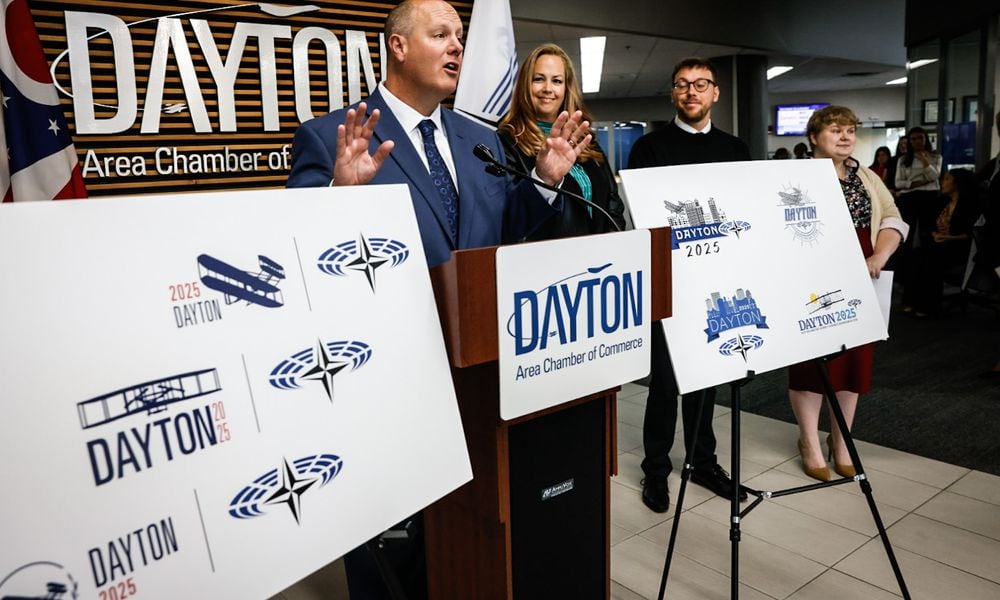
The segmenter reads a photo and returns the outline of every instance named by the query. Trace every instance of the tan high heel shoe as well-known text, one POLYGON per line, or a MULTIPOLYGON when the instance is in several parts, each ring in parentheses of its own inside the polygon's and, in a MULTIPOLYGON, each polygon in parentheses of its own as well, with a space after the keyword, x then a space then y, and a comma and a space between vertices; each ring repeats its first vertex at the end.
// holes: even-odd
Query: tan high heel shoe
POLYGON ((803 442, 800 438, 797 442, 804 473, 810 477, 825 482, 830 481, 832 477, 826 463, 821 467, 810 467, 806 464, 805 457, 806 454, 803 442))
POLYGON ((828 460, 835 462, 834 463, 834 471, 840 476, 848 478, 854 478, 857 474, 856 470, 852 464, 840 464, 833 460, 832 441, 832 434, 827 436, 828 454, 828 460))

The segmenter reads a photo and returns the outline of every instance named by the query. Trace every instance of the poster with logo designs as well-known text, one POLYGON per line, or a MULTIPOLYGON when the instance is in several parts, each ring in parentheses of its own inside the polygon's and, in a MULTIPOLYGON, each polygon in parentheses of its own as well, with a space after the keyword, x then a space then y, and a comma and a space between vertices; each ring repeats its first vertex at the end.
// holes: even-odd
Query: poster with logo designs
POLYGON ((672 226, 673 315, 662 322, 680 390, 684 393, 740 379, 750 371, 761 373, 886 338, 888 332, 866 266, 853 222, 831 160, 808 160, 702 164, 630 170, 621 173, 626 200, 636 227, 672 226))
POLYGON ((500 391, 500 416, 509 420, 643 377, 649 373, 649 333, 651 292, 649 231, 639 230, 500 247, 496 254, 500 391))
POLYGON ((0 206, 0 259, 5 285, 0 304, 0 377, 4 382, 0 428, 0 532, 0 597, 119 600, 126 598, 267 598, 470 480, 472 474, 422 246, 406 185, 199 194, 7 205, 0 206))

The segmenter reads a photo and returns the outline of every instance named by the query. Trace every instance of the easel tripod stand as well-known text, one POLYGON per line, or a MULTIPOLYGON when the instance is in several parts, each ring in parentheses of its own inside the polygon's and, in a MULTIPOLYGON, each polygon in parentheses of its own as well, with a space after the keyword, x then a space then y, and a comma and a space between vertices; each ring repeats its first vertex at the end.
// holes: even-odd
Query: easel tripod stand
MULTIPOLYGON (((741 536, 740 524, 742 519, 765 500, 840 485, 857 481, 866 499, 903 598, 909 600, 910 596, 872 493, 872 488, 866 474, 829 377, 827 363, 847 350, 845 346, 840 351, 832 355, 818 358, 814 361, 822 379, 826 398, 830 405, 836 425, 841 432, 857 475, 852 478, 845 477, 824 482, 775 491, 746 490, 756 498, 741 512, 739 504, 740 460, 740 412, 741 389, 754 378, 754 371, 748 371, 746 377, 730 382, 732 430, 732 455, 731 460, 732 482, 730 513, 731 569, 731 599, 739 599, 739 544, 741 536)), ((697 421, 692 437, 686 440, 686 452, 674 517, 661 579, 658 598, 663 600, 683 508, 683 502, 687 484, 693 469, 693 452, 698 433, 697 421)), ((699 397, 698 415, 703 407, 705 392, 701 390, 699 397)))

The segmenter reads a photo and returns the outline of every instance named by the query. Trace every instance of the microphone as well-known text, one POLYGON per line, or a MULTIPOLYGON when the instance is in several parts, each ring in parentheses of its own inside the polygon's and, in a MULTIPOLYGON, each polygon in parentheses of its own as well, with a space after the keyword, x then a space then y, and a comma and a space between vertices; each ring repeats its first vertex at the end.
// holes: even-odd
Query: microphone
POLYGON ((548 184, 508 165, 502 164, 495 156, 489 147, 481 143, 474 146, 473 153, 478 159, 487 164, 485 168, 487 173, 499 177, 507 173, 526 180, 546 189, 574 199, 581 203, 598 211, 607 218, 616 231, 623 231, 605 209, 593 202, 586 199, 580 195, 559 188, 548 184))

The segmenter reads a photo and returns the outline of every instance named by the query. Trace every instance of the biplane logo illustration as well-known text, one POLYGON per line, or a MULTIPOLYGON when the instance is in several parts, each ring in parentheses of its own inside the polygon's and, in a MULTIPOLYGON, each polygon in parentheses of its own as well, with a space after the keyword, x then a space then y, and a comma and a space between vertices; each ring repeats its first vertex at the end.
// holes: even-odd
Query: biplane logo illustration
POLYGON ((200 254, 197 259, 200 280, 209 288, 224 294, 225 302, 227 306, 240 301, 270 308, 283 306, 283 297, 278 285, 286 277, 283 266, 262 254, 258 256, 259 271, 253 272, 240 269, 207 254, 200 254))
POLYGON ((843 291, 839 289, 821 294, 811 293, 808 302, 804 305, 809 316, 798 320, 800 333, 805 334, 856 321, 858 317, 858 307, 861 303, 860 299, 856 298, 846 301, 843 291))
MULTIPOLYGON (((667 220, 672 229, 672 249, 677 251, 682 243, 694 243, 730 235, 740 238, 742 233, 751 229, 750 222, 739 220, 727 220, 725 212, 718 207, 714 197, 709 197, 706 203, 708 211, 698 198, 676 202, 663 200, 664 207, 671 213, 667 220)), ((696 248, 703 249, 705 254, 718 253, 717 243, 715 247, 702 248, 699 244, 696 248)), ((695 253, 700 256, 702 252, 695 253)))
POLYGON ((817 243, 822 234, 821 230, 823 223, 819 220, 816 205, 808 193, 799 186, 789 185, 777 192, 780 200, 778 207, 782 207, 786 229, 792 231, 794 238, 799 240, 803 244, 810 244, 817 243))
POLYGON ((268 471, 240 490, 231 501, 228 513, 235 519, 249 519, 264 515, 266 506, 283 505, 287 507, 298 525, 302 515, 301 498, 308 491, 324 487, 340 473, 343 467, 343 461, 339 456, 332 454, 320 454, 302 457, 290 462, 285 457, 280 467, 268 471))
POLYGON ((372 292, 376 292, 376 270, 387 265, 391 268, 398 267, 406 261, 409 255, 409 249, 403 242, 383 237, 373 237, 367 238, 361 233, 357 241, 346 241, 324 251, 318 258, 317 266, 323 273, 333 276, 348 276, 350 272, 364 273, 372 292))
POLYGON ((215 393, 222 390, 217 370, 213 368, 174 375, 133 385, 77 403, 78 413, 82 429, 87 429, 114 421, 132 415, 144 412, 151 416, 167 410, 168 405, 215 393))
POLYGON ((79 596, 78 592, 79 584, 68 570, 60 564, 49 561, 38 561, 23 565, 12 572, 0 581, 0 599, 9 600, 76 600, 79 596))
POLYGON ((318 339, 314 348, 306 348, 281 361, 270 373, 269 382, 273 387, 283 390, 299 389, 301 381, 317 381, 322 384, 331 403, 334 398, 334 377, 349 366, 351 371, 357 370, 369 361, 372 355, 372 348, 365 342, 354 340, 345 340, 326 342, 318 339))

